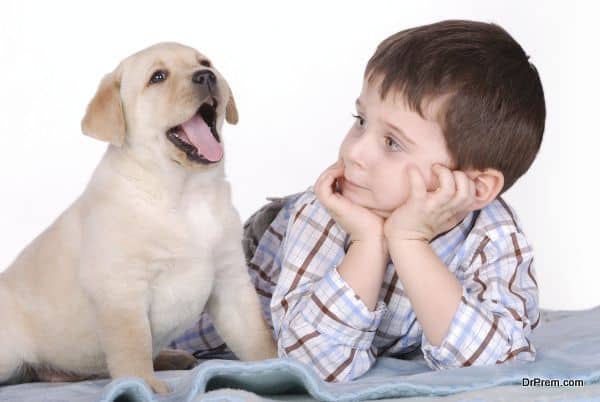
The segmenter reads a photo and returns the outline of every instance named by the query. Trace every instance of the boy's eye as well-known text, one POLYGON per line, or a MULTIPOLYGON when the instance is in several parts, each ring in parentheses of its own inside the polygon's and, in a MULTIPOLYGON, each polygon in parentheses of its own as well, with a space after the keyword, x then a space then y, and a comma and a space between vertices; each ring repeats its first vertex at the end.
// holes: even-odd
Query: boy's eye
POLYGON ((402 148, 400 144, 395 141, 392 137, 387 136, 386 135, 385 140, 386 147, 392 151, 396 152, 398 151, 402 151, 402 148))
POLYGON ((365 121, 361 116, 352 114, 353 118, 355 118, 356 119, 359 126, 363 127, 365 122, 365 121))

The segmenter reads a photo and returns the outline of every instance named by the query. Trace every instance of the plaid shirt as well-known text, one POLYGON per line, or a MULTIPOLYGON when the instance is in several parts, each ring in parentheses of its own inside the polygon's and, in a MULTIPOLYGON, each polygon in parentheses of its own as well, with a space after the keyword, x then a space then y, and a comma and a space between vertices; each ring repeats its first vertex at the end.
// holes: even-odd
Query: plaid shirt
MULTIPOLYGON (((538 291, 533 262, 533 254, 514 211, 500 197, 482 210, 472 212, 458 225, 430 243, 435 252, 463 286, 462 298, 445 337, 439 346, 432 345, 425 336, 390 260, 388 265, 375 310, 371 312, 337 272, 349 246, 349 237, 320 204, 310 187, 304 192, 289 198, 263 234, 249 263, 249 271, 262 303, 264 315, 273 328, 280 356, 288 356, 311 365, 325 381, 347 381, 358 377, 371 368, 377 356, 382 355, 398 357, 421 347, 425 361, 431 369, 497 364, 513 360, 534 361, 536 351, 529 338, 532 330, 539 324, 538 291)), ((198 358, 227 350, 215 331, 208 316, 202 315, 199 325, 174 342, 171 346, 195 351, 198 358)))

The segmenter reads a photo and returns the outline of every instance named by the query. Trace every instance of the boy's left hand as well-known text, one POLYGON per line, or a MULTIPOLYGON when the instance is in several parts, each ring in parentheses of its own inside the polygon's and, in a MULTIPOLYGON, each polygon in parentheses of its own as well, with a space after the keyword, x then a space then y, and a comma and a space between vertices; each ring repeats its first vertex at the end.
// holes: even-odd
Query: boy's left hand
POLYGON ((409 196, 405 203, 396 208, 384 223, 384 233, 387 240, 422 240, 428 242, 436 236, 449 230, 459 223, 471 211, 475 200, 475 184, 463 171, 452 171, 442 165, 434 165, 431 170, 438 177, 440 185, 438 189, 428 192, 422 175, 416 167, 409 168, 408 174, 410 186, 409 196))

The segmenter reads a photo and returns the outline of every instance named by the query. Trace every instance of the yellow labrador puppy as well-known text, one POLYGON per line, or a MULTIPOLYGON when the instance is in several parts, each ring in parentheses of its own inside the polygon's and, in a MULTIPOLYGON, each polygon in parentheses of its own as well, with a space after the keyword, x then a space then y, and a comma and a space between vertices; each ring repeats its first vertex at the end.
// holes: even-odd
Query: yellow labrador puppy
POLYGON ((109 375, 114 378, 125 376, 140 376, 158 393, 168 392, 168 387, 154 376, 153 360, 170 341, 192 326, 206 307, 223 339, 241 360, 253 360, 276 357, 276 349, 269 329, 262 317, 257 296, 248 276, 241 244, 242 228, 239 215, 232 205, 230 190, 224 171, 222 127, 224 120, 234 125, 239 118, 230 88, 208 58, 191 48, 174 43, 162 43, 143 50, 122 61, 115 70, 104 77, 83 118, 82 129, 85 134, 110 143, 83 194, 46 230, 24 249, 8 269, 0 274, 0 385, 35 379, 69 379, 109 375))

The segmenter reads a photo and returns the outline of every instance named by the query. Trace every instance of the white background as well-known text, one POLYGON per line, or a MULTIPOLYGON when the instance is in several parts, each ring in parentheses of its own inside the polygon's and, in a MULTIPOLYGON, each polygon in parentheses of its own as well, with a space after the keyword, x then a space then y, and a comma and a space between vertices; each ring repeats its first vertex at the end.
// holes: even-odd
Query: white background
POLYGON ((336 2, 314 1, 289 2, 163 1, 128 2, 107 0, 99 2, 3 2, 0 18, 0 271, 8 266, 20 250, 51 223, 81 193, 107 145, 80 134, 80 119, 103 74, 113 69, 122 58, 159 41, 177 41, 195 47, 210 57, 231 85, 239 109, 240 124, 223 128, 226 144, 226 169, 233 188, 234 202, 244 219, 265 202, 264 197, 295 193, 311 185, 322 170, 335 160, 339 143, 350 126, 354 101, 359 94, 364 66, 379 42, 394 32, 410 27, 450 18, 473 19, 501 24, 518 40, 540 72, 546 96, 548 114, 543 148, 531 169, 505 196, 516 209, 535 250, 541 308, 582 309, 600 304, 597 242, 598 233, 597 151, 600 144, 598 127, 599 15, 591 3, 503 1, 336 2))

